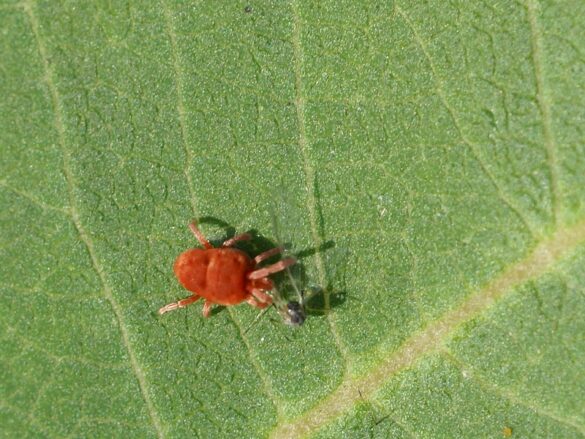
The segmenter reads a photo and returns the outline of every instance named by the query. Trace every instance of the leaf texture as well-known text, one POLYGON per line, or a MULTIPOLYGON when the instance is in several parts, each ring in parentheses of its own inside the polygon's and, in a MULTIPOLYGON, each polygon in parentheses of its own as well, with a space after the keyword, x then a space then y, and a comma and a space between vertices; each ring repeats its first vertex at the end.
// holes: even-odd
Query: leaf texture
POLYGON ((403 2, 330 1, 250 2, 62 2, 26 0, 0 3, 0 227, 1 331, 0 422, 3 437, 505 437, 585 437, 585 338, 585 130, 585 3, 577 1, 403 2), (274 309, 249 328, 258 311, 243 304, 202 317, 200 303, 159 317, 155 310, 188 295, 175 280, 171 267, 178 253, 196 244, 186 225, 193 218, 202 218, 201 230, 216 244, 229 235, 228 230, 254 230, 266 246, 284 240, 300 255, 301 281, 326 290, 310 304, 327 312, 311 312, 304 327, 294 330, 280 323, 274 309), (275 211, 283 237, 270 225, 275 211))

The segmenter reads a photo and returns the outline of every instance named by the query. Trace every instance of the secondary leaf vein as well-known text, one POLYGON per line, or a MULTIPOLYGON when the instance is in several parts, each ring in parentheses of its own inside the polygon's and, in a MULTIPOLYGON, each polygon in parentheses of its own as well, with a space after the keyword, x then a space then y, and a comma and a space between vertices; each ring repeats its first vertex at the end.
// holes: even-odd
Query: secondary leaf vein
POLYGON ((524 215, 521 210, 510 198, 480 154, 478 146, 465 135, 455 111, 448 101, 443 90, 443 85, 429 52, 426 44, 418 32, 412 21, 403 9, 399 6, 395 5, 396 11, 403 19, 412 32, 415 40, 421 49, 427 61, 432 72, 438 97, 447 111, 461 139, 470 149, 482 170, 494 187, 499 197, 508 207, 522 222, 534 238, 540 238, 540 233, 536 232, 530 222, 524 215))
POLYGON ((25 191, 16 188, 7 183, 3 180, 0 180, 0 186, 9 190, 15 194, 30 201, 32 204, 36 205, 42 209, 45 210, 55 211, 70 217, 70 213, 68 209, 52 205, 45 203, 37 198, 33 195, 25 191))
MULTIPOLYGON (((295 84, 295 102, 299 132, 298 143, 303 163, 306 182, 307 203, 312 236, 317 249, 322 241, 318 233, 316 208, 317 202, 314 194, 315 180, 314 170, 309 157, 308 146, 305 123, 305 98, 303 92, 302 78, 303 62, 303 54, 301 42, 301 19, 297 0, 292 3, 293 18, 292 39, 294 56, 295 84)), ((330 298, 328 292, 324 293, 324 304, 327 311, 327 317, 335 343, 345 361, 346 368, 349 357, 339 335, 335 322, 330 312, 330 298)), ((316 253, 315 259, 320 285, 326 285, 326 276, 323 261, 319 253, 316 253)))
POLYGON ((264 392, 274 405, 276 409, 278 419, 280 419, 282 415, 282 409, 275 394, 269 376, 264 371, 255 356, 251 345, 245 334, 245 332, 235 317, 232 310, 228 306, 228 311, 233 322, 237 329, 241 339, 246 346, 249 354, 250 361, 257 372, 262 382, 264 388, 264 392))
POLYGON ((558 168, 556 154, 556 142, 553 133, 550 106, 550 98, 546 91, 546 84, 543 71, 542 48, 542 31, 540 30, 537 15, 538 15, 539 5, 536 0, 527 0, 526 6, 527 10, 531 34, 532 54, 536 86, 536 97, 540 114, 543 122, 543 132, 550 175, 551 183, 551 196, 553 208, 553 219, 556 224, 560 212, 560 194, 559 187, 558 168))
MULTIPOLYGON (((196 200, 191 177, 189 170, 192 160, 192 154, 187 141, 187 128, 186 115, 183 94, 184 82, 176 34, 173 24, 173 20, 171 8, 166 1, 162 1, 165 17, 165 27, 171 43, 171 49, 174 69, 175 71, 175 86, 177 98, 177 109, 179 120, 185 157, 185 163, 184 172, 187 182, 192 210, 194 215, 198 210, 196 204, 196 200)), ((270 382, 268 378, 256 360, 250 344, 241 328, 230 310, 229 309, 231 318, 238 330, 241 338, 245 345, 248 351, 250 360, 262 380, 266 395, 271 399, 279 415, 281 410, 273 391, 270 382)))
POLYGON ((102 266, 97 257, 93 243, 82 224, 77 207, 74 193, 75 187, 75 179, 70 166, 71 157, 66 145, 66 134, 62 115, 63 111, 59 92, 53 78, 54 74, 49 61, 49 57, 41 35, 39 22, 34 10, 35 6, 32 1, 25 1, 22 6, 29 20, 32 31, 34 35, 45 74, 44 79, 50 94, 58 137, 63 159, 63 170, 66 180, 68 189, 69 207, 73 223, 88 252, 93 266, 102 284, 105 297, 111 306, 119 326, 124 346, 128 354, 131 367, 137 379, 145 404, 158 437, 164 437, 162 425, 149 394, 144 373, 137 359, 131 344, 129 334, 120 305, 115 299, 111 288, 108 283, 102 266))
POLYGON ((177 109, 182 141, 185 157, 185 164, 183 170, 187 183, 192 211, 195 216, 197 210, 196 206, 192 180, 189 170, 192 162, 192 154, 187 141, 187 128, 186 115, 183 94, 184 81, 183 77, 176 35, 173 24, 172 13, 169 6, 166 1, 162 1, 162 5, 164 10, 166 30, 171 44, 172 61, 175 72, 175 87, 177 103, 177 109))
POLYGON ((585 436, 585 428, 572 420, 551 412, 547 409, 524 401, 518 396, 508 390, 503 389, 499 386, 490 382, 483 376, 451 353, 446 348, 441 352, 443 357, 473 381, 481 388, 501 398, 508 400, 514 404, 521 406, 539 415, 550 419, 558 423, 576 430, 581 434, 585 436))

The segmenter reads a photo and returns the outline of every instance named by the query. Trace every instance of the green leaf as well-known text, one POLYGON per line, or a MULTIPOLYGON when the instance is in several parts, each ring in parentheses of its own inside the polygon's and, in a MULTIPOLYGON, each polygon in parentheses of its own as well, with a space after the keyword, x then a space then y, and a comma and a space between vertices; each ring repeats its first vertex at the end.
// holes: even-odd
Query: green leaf
POLYGON ((403 2, 101 2, 5 1, 0 6, 0 272, 1 286, 0 427, 6 437, 433 437, 585 437, 585 287, 585 3, 579 1, 403 2), (303 281, 326 289, 310 306, 326 305, 327 312, 313 311, 301 329, 285 327, 273 309, 247 330, 259 311, 243 304, 202 317, 200 303, 159 317, 159 307, 190 295, 177 282, 171 268, 178 253, 197 244, 186 225, 192 218, 207 217, 200 227, 215 244, 226 238, 230 227, 238 231, 255 230, 266 246, 279 240, 271 224, 274 205, 284 240, 302 257, 303 281))

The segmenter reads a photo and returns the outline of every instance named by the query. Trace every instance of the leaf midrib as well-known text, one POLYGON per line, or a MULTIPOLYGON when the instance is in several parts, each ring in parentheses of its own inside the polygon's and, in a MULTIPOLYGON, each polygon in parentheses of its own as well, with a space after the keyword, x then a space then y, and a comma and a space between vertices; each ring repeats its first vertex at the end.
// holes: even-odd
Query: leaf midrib
POLYGON ((512 293, 514 287, 537 278, 550 270, 556 263, 565 258, 585 242, 585 219, 575 225, 558 231, 549 238, 537 245, 527 257, 511 266, 479 291, 466 299, 456 308, 446 313, 409 338, 396 350, 387 353, 389 357, 364 377, 347 377, 335 392, 331 394, 318 405, 291 423, 278 426, 272 433, 272 438, 295 438, 309 434, 341 415, 353 406, 359 398, 369 398, 400 371, 415 364, 424 356, 438 351, 444 343, 460 326, 491 308, 496 301, 512 293))

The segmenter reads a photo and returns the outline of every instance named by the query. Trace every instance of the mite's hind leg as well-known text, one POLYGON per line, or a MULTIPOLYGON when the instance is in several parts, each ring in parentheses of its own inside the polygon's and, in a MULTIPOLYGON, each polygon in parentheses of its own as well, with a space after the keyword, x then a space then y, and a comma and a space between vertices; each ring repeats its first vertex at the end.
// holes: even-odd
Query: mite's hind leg
POLYGON ((203 307, 203 315, 206 319, 207 318, 210 316, 213 304, 213 303, 208 300, 206 300, 203 307))
POLYGON ((264 292, 263 290, 259 289, 252 289, 251 293, 252 293, 253 297, 259 302, 269 305, 272 303, 272 297, 264 292))
POLYGON ((262 253, 258 255, 254 258, 254 261, 256 265, 272 256, 283 252, 284 251, 284 247, 276 247, 262 253))
POLYGON ((262 302, 257 300, 254 296, 250 296, 246 301, 248 304, 254 307, 262 309, 265 308, 270 305, 270 303, 262 302))
POLYGON ((201 297, 197 295, 193 295, 189 297, 181 300, 177 302, 170 303, 159 309, 158 313, 161 315, 169 311, 185 307, 193 303, 201 297))
POLYGON ((233 246, 236 242, 243 241, 248 241, 253 237, 248 233, 242 233, 244 234, 237 235, 223 242, 222 247, 229 247, 233 246))

